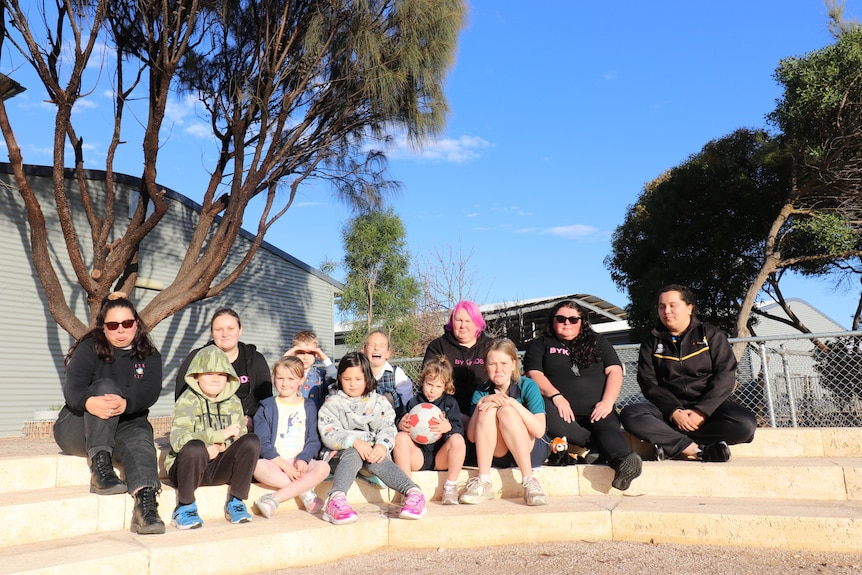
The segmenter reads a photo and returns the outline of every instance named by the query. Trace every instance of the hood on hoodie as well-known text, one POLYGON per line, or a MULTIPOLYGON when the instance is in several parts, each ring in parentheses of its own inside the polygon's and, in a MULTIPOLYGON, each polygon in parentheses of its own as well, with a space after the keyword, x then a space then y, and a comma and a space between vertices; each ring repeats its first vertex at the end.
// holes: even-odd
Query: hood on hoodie
POLYGON ((205 346, 192 359, 185 377, 186 382, 199 396, 203 394, 195 376, 204 373, 227 373, 227 382, 224 388, 219 394, 215 401, 220 402, 235 394, 240 385, 239 378, 227 356, 221 349, 215 346, 205 346))

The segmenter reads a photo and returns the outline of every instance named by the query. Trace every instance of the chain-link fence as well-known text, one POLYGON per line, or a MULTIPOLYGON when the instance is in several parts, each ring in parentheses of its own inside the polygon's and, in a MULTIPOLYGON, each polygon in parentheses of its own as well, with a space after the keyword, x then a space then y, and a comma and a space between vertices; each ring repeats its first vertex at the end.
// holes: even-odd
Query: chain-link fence
MULTIPOLYGON (((757 416, 761 426, 782 427, 862 427, 862 331, 731 339, 731 344, 746 345, 737 370, 738 385, 733 397, 736 401, 752 410, 757 416)), ((619 408, 644 400, 636 380, 639 344, 615 346, 624 369, 624 382, 617 404, 619 408)), ((421 367, 421 358, 405 358, 391 361, 402 367, 415 384, 421 367)))

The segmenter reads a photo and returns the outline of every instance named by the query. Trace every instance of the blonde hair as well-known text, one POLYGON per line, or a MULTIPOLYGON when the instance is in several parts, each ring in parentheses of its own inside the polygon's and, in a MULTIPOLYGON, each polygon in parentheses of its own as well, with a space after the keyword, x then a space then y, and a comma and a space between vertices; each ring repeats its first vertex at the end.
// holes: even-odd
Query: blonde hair
POLYGON ((297 377, 301 379, 305 379, 305 369, 301 360, 295 356, 283 356, 273 364, 272 371, 273 380, 276 376, 276 373, 279 368, 284 368, 297 377))
POLYGON ((294 347, 298 347, 303 344, 312 344, 317 347, 319 346, 319 340, 317 336, 313 331, 308 330, 304 330, 299 332, 294 335, 292 343, 294 347))
POLYGON ((454 395, 455 391, 452 366, 448 359, 443 355, 439 355, 428 359, 424 364, 418 378, 420 385, 424 383, 427 379, 432 379, 439 378, 444 386, 444 392, 449 395, 454 395))
POLYGON ((485 354, 485 362, 488 362, 488 355, 492 352, 498 352, 503 353, 510 357, 515 365, 511 376, 511 381, 514 383, 518 381, 520 377, 520 367, 518 359, 517 349, 514 343, 509 338, 497 338, 492 341, 485 354))

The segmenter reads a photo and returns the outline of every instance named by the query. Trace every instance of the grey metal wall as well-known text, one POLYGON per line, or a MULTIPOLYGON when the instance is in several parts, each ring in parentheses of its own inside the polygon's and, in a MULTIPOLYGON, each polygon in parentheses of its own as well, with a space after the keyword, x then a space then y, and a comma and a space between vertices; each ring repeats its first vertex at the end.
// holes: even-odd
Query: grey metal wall
MULTIPOLYGON (((294 333, 303 329, 313 329, 318 335, 325 351, 331 351, 334 344, 334 297, 341 284, 273 246, 265 242, 246 272, 219 297, 192 305, 164 321, 153 330, 152 337, 163 355, 165 376, 162 397, 151 412, 155 415, 169 415, 172 409, 174 381, 179 365, 188 352, 209 340, 209 322, 214 309, 225 306, 233 307, 241 316, 244 330, 242 340, 256 345, 271 364, 286 350, 294 333)), ((17 436, 34 411, 62 404, 61 382, 63 374, 62 359, 73 340, 51 318, 29 259, 28 231, 22 201, 12 182, 7 164, 0 165, 0 336, 0 436, 17 436)), ((141 247, 139 277, 169 283, 177 270, 197 219, 198 205, 176 192, 167 191, 170 205, 167 215, 141 247)), ((73 275, 52 201, 50 174, 48 168, 30 167, 31 183, 44 202, 51 250, 68 300, 79 317, 85 317, 85 295, 73 275)), ((136 177, 118 177, 117 228, 125 225, 129 197, 139 185, 136 177)), ((251 234, 244 234, 225 268, 241 259, 251 240, 251 234)), ((156 292, 138 287, 131 297, 140 308, 153 298, 156 292)), ((97 189, 105 176, 102 172, 88 172, 91 181, 97 189)))

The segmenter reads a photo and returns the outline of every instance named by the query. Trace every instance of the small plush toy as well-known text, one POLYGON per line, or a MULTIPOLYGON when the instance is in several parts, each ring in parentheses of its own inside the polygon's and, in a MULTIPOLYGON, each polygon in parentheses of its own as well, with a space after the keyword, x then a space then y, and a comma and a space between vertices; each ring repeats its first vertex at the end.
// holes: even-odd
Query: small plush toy
POLYGON ((576 456, 568 452, 568 446, 567 439, 564 435, 563 437, 555 437, 550 443, 550 449, 547 461, 547 465, 552 466, 565 466, 572 465, 577 463, 576 456))

